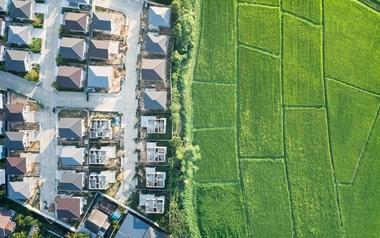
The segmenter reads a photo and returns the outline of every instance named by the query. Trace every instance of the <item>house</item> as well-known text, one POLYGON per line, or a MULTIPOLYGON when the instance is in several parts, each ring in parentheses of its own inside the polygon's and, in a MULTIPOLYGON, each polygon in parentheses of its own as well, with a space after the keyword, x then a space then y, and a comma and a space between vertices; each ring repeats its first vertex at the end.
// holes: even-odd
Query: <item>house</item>
POLYGON ((93 31, 96 31, 103 32, 106 34, 120 35, 120 29, 119 32, 116 32, 117 28, 115 24, 114 19, 113 13, 99 12, 94 12, 92 20, 92 27, 93 31))
POLYGON ((110 226, 110 224, 108 221, 108 215, 97 209, 94 209, 89 216, 85 222, 85 227, 92 232, 97 235, 99 235, 96 237, 104 237, 105 234, 110 226))
POLYGON ((12 0, 10 8, 10 17, 22 19, 28 19, 32 20, 33 18, 33 11, 34 1, 28 1, 16 0, 12 0))
POLYGON ((92 39, 89 44, 89 58, 105 59, 105 60, 109 59, 111 54, 118 54, 119 52, 119 43, 118 41, 100 40, 94 40, 92 39))
POLYGON ((145 91, 144 94, 144 108, 148 110, 165 110, 168 108, 166 107, 167 101, 167 92, 162 91, 156 92, 158 91, 145 91))
POLYGON ((99 149, 95 148, 91 148, 89 152, 89 164, 104 164, 108 163, 108 159, 111 158, 116 158, 116 147, 114 146, 103 146, 99 149))
POLYGON ((148 213, 155 213, 162 214, 164 211, 165 200, 165 196, 162 195, 157 197, 153 194, 140 194, 139 197, 139 206, 145 206, 145 212, 148 213))
POLYGON ((115 183, 116 179, 116 175, 115 171, 101 171, 100 173, 92 172, 89 176, 89 189, 94 189, 103 190, 108 189, 109 185, 107 184, 111 183, 115 183))
POLYGON ((27 45, 31 42, 32 36, 31 38, 32 27, 30 26, 15 26, 11 25, 9 26, 8 37, 8 43, 11 44, 11 43, 19 45, 27 45))
POLYGON ((148 237, 157 238, 165 238, 169 237, 168 235, 163 232, 156 229, 154 225, 149 223, 138 216, 130 212, 128 212, 120 227, 115 236, 115 238, 131 238, 129 237, 138 238, 144 238, 148 237))
POLYGON ((10 182, 9 181, 7 190, 8 196, 8 198, 15 200, 27 200, 31 197, 32 193, 32 187, 30 182, 10 182))
POLYGON ((6 173, 10 175, 22 175, 26 173, 27 171, 27 162, 25 157, 6 157, 6 173))
POLYGON ((162 146, 157 146, 157 142, 147 142, 147 162, 165 162, 166 160, 167 148, 162 146))
POLYGON ((30 112, 30 106, 26 106, 19 104, 6 104, 5 107, 5 121, 19 121, 34 122, 35 120, 35 112, 30 112))
POLYGON ((160 82, 164 82, 166 78, 166 60, 164 59, 148 59, 144 58, 142 59, 141 70, 141 76, 142 80, 146 80, 160 82))
MULTIPOLYGON (((0 36, 3 36, 1 37, 5 36, 6 28, 6 21, 5 23, 4 19, 0 18, 0 36)), ((0 4, 1 2, 3 0, 0 0, 0 4)))
POLYGON ((7 211, 0 207, 0 238, 8 237, 12 237, 11 236, 14 231, 16 227, 16 223, 12 221, 13 216, 14 218, 14 213, 11 211, 7 211))
POLYGON ((166 55, 169 42, 169 40, 168 36, 164 35, 160 35, 155 33, 148 33, 146 39, 145 47, 145 51, 149 53, 163 54, 166 55))
POLYGON ((171 10, 170 8, 162 7, 156 7, 150 6, 149 11, 148 20, 149 28, 153 30, 157 30, 159 26, 160 27, 170 27, 170 20, 171 10))
POLYGON ((85 57, 86 43, 84 39, 72 38, 62 37, 61 41, 60 42, 60 54, 61 58, 70 59, 81 60, 85 60, 85 57))
POLYGON ((83 137, 85 132, 84 120, 80 118, 61 118, 59 122, 58 128, 59 136, 62 138, 67 138, 78 139, 83 137))
POLYGON ((9 12, 11 3, 11 0, 0 0, 0 11, 3 12, 9 12))
POLYGON ((166 118, 158 118, 155 116, 142 116, 141 119, 141 127, 146 128, 147 128, 147 133, 156 133, 165 134, 166 132, 166 118))
POLYGON ((78 89, 79 89, 83 87, 84 73, 83 69, 78 67, 60 66, 58 70, 57 76, 56 80, 59 87, 78 89))
POLYGON ((112 137, 112 129, 111 120, 96 119, 92 119, 94 120, 91 120, 90 129, 90 138, 99 138, 106 139, 104 138, 111 139, 112 137))
POLYGON ((85 148, 77 148, 74 146, 63 146, 65 147, 61 147, 60 155, 59 156, 61 163, 62 166, 82 166, 84 162, 85 150, 85 148))
POLYGON ((13 50, 6 49, 5 64, 5 70, 9 71, 22 72, 26 72, 30 70, 32 66, 30 58, 31 58, 31 53, 27 51, 13 50))
POLYGON ((162 172, 156 171, 156 170, 155 166, 154 168, 147 167, 146 170, 146 187, 149 188, 163 188, 165 187, 166 173, 167 172, 162 172))
POLYGON ((83 212, 83 198, 77 197, 58 197, 57 202, 57 209, 56 207, 57 213, 57 218, 60 219, 65 218, 69 218, 80 219, 80 217, 83 212))
POLYGON ((81 32, 88 32, 89 18, 87 14, 81 13, 67 12, 65 18, 65 29, 70 31, 81 32))
POLYGON ((27 137, 24 132, 5 132, 5 146, 7 149, 11 149, 22 150, 29 145, 28 140, 27 142, 27 137))
POLYGON ((83 172, 77 173, 76 171, 72 170, 61 170, 60 173, 60 190, 77 191, 82 191, 83 188, 85 184, 85 173, 83 172))
POLYGON ((111 84, 112 76, 112 67, 102 66, 88 66, 88 80, 87 85, 88 87, 103 88, 109 88, 111 84))

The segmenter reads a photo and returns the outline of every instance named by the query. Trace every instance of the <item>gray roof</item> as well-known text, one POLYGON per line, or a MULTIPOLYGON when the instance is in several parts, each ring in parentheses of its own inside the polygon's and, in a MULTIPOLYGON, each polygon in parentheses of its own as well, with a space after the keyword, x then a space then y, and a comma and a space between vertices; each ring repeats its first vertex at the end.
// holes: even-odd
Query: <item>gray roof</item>
POLYGON ((26 60, 29 53, 30 52, 25 51, 15 50, 11 50, 7 49, 6 51, 5 66, 5 70, 20 72, 26 72, 27 70, 26 64, 25 61, 26 60))
POLYGON ((149 224, 131 213, 128 213, 121 226, 116 234, 115 238, 127 238, 131 237, 136 238, 164 238, 168 237, 168 235, 164 233, 159 231, 149 224))
POLYGON ((94 209, 91 213, 87 219, 85 223, 85 227, 96 234, 99 232, 104 225, 106 222, 107 224, 108 215, 97 209, 94 209))
POLYGON ((24 105, 18 104, 5 104, 5 121, 25 121, 24 118, 23 113, 24 105))
POLYGON ((76 191, 82 190, 83 184, 83 174, 77 173, 63 173, 62 175, 61 173, 61 178, 60 182, 61 190, 78 190, 76 191))
POLYGON ((4 12, 8 11, 8 9, 3 7, 6 5, 4 4, 8 1, 4 0, 0 0, 0 11, 4 11, 4 12))
POLYGON ((169 38, 165 35, 160 35, 152 33, 148 33, 147 36, 146 40, 145 51, 155 53, 166 54, 169 41, 169 38))
POLYGON ((5 132, 5 147, 9 149, 18 149, 23 150, 24 148, 23 140, 24 134, 24 132, 5 132))
POLYGON ((153 109, 164 110, 166 109, 167 97, 167 92, 146 91, 145 91, 144 96, 144 108, 147 109, 153 109))
POLYGON ((6 157, 6 172, 7 174, 16 175, 21 175, 26 173, 27 172, 26 159, 25 157, 6 157))
POLYGON ((142 80, 165 81, 166 77, 166 60, 162 59, 147 59, 143 58, 142 61, 141 70, 141 74, 142 80))
POLYGON ((81 118, 61 118, 59 122, 58 130, 59 132, 59 136, 62 138, 81 138, 83 133, 82 129, 82 125, 83 121, 81 118))
POLYGON ((67 12, 65 19, 65 26, 66 30, 75 31, 87 31, 87 28, 88 18, 87 14, 81 13, 67 12))
POLYGON ((88 86, 91 87, 99 87, 106 88, 110 87, 110 83, 112 74, 112 67, 94 66, 89 66, 88 69, 88 86))
POLYGON ((9 25, 8 38, 8 43, 21 44, 27 45, 30 41, 30 32, 31 28, 26 26, 15 26, 11 25, 10 27, 9 25))
POLYGON ((109 49, 111 41, 97 40, 91 40, 89 46, 89 57, 92 58, 108 59, 109 57, 109 49))
POLYGON ((99 12, 94 12, 92 21, 92 25, 93 29, 97 30, 110 31, 111 31, 112 21, 113 17, 113 13, 99 12))
POLYGON ((81 87, 81 83, 83 72, 82 68, 64 66, 60 66, 58 71, 57 78, 57 82, 58 86, 63 87, 79 89, 81 87))
POLYGON ((12 2, 10 8, 10 15, 11 17, 20 18, 25 18, 29 19, 31 17, 32 9, 32 2, 30 1, 26 1, 12 0, 12 2))
POLYGON ((8 197, 11 199, 25 200, 29 199, 31 195, 30 192, 30 186, 31 186, 29 182, 9 182, 8 187, 8 197))
POLYGON ((84 148, 83 148, 64 147, 63 147, 61 152, 60 157, 62 165, 75 166, 80 166, 83 164, 84 148))
POLYGON ((148 24, 157 25, 164 27, 170 27, 170 18, 171 10, 170 8, 162 7, 153 7, 151 5, 149 9, 148 24))
POLYGON ((81 203, 80 198, 60 198, 60 196, 57 200, 57 215, 59 219, 64 218, 80 218, 81 208, 81 203))
POLYGON ((72 38, 62 37, 60 44, 60 56, 63 58, 74 59, 83 60, 82 56, 85 50, 85 43, 84 39, 72 38))

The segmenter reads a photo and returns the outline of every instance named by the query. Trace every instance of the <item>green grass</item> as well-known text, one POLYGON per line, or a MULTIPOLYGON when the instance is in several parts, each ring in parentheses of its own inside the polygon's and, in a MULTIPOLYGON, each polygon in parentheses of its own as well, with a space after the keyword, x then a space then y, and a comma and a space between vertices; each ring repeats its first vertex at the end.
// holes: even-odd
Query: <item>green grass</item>
POLYGON ((199 227, 202 237, 212 238, 231 237, 237 238, 239 237, 244 238, 248 237, 243 201, 240 187, 236 184, 225 184, 201 185, 197 186, 196 191, 196 197, 197 213, 199 227))
POLYGON ((297 236, 300 237, 341 237, 336 194, 334 187, 334 183, 328 143, 326 117, 324 109, 287 109, 285 112, 285 123, 286 143, 288 174, 292 197, 297 236))
POLYGON ((317 24, 321 24, 322 18, 322 0, 314 0, 310 1, 300 0, 282 0, 283 2, 282 3, 283 9, 297 15, 307 19, 317 24))
POLYGON ((327 77, 334 78, 371 91, 380 92, 379 74, 380 64, 380 49, 379 45, 380 25, 380 13, 372 11, 364 5, 354 1, 329 0, 325 2, 326 29, 325 36, 325 45, 326 53, 325 57, 326 73, 327 77))
POLYGON ((322 69, 322 50, 321 45, 322 39, 321 28, 315 26, 309 23, 294 17, 288 14, 284 14, 284 50, 283 54, 284 76, 284 101, 286 105, 300 105, 307 106, 324 105, 324 87, 322 69))
POLYGON ((285 167, 282 160, 264 160, 248 159, 246 160, 241 160, 242 175, 245 195, 249 217, 249 224, 252 237, 292 237, 292 228, 290 210, 290 204, 285 175, 285 167))
POLYGON ((344 227, 346 237, 380 237, 380 198, 379 200, 380 188, 379 184, 380 178, 380 163, 379 156, 380 134, 380 123, 377 119, 367 147, 362 159, 358 172, 356 180, 352 186, 343 185, 339 187, 340 197, 344 227))
POLYGON ((201 83, 194 83, 192 88, 193 108, 193 123, 194 127, 198 128, 211 127, 219 127, 234 126, 236 123, 236 86, 232 85, 201 83))
POLYGON ((200 169, 195 174, 195 180, 198 182, 232 181, 238 181, 238 175, 237 153, 236 148, 236 131, 233 129, 209 129, 205 130, 199 130, 194 133, 194 143, 200 146, 201 154, 201 159, 196 162, 196 166, 200 169))
POLYGON ((380 103, 380 98, 370 94, 332 80, 327 80, 328 107, 331 136, 331 141, 332 153, 335 163, 335 170, 338 182, 351 182, 356 167, 364 146, 366 142, 380 103))
POLYGON ((195 68, 195 80, 206 81, 236 83, 236 35, 235 23, 236 1, 234 0, 226 0, 222 1, 218 0, 208 0, 206 1, 202 1, 202 25, 201 36, 198 53, 197 62, 195 68))
POLYGON ((269 5, 278 6, 279 4, 279 0, 238 0, 241 2, 246 2, 250 3, 259 4, 269 5))
POLYGON ((264 156, 268 157, 275 156, 283 156, 283 137, 281 99, 282 91, 281 93, 280 64, 279 59, 245 47, 239 47, 239 85, 240 123, 239 129, 240 147, 241 156, 264 156))
POLYGON ((256 5, 246 4, 239 4, 238 11, 238 24, 239 40, 244 43, 250 45, 261 48, 265 50, 276 54, 280 54, 281 42, 281 32, 280 15, 279 8, 275 7, 269 7, 256 5))

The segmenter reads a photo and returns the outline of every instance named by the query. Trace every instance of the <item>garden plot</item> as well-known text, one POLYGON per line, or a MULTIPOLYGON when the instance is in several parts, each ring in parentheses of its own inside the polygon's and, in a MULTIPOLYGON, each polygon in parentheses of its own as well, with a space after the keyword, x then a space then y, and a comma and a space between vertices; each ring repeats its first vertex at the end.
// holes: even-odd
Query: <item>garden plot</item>
POLYGON ((283 9, 296 15, 307 20, 316 24, 321 24, 322 20, 322 0, 305 1, 301 0, 282 0, 283 9))

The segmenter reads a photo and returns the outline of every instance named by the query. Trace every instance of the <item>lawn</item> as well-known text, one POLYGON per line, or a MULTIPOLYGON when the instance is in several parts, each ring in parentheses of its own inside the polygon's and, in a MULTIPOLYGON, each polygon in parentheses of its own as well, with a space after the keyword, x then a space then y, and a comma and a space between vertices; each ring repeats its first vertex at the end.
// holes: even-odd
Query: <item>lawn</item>
POLYGON ((227 237, 245 238, 248 237, 246 222, 246 218, 244 210, 244 205, 241 190, 239 185, 234 183, 226 183, 222 184, 216 184, 198 185, 196 188, 196 200, 198 223, 202 237, 214 238, 227 237))
POLYGON ((192 87, 193 109, 193 124, 195 128, 214 127, 221 127, 234 126, 236 123, 236 86, 234 85, 217 84, 203 83, 193 83, 192 87))
POLYGON ((196 162, 196 166, 200 169, 195 173, 195 181, 200 182, 232 181, 238 181, 238 175, 237 153, 236 148, 236 131, 233 129, 209 129, 205 130, 197 130, 194 135, 194 143, 200 146, 201 154, 201 159, 196 162))
POLYGON ((252 237, 292 237, 292 226, 291 221, 289 196, 285 174, 285 166, 282 159, 273 160, 267 159, 262 159, 258 160, 254 159, 245 159, 241 161, 242 175, 245 195, 249 217, 249 224, 252 237))
POLYGON ((330 125, 332 154, 335 162, 335 170, 338 182, 351 182, 356 167, 363 149, 365 145, 377 113, 380 101, 380 98, 374 95, 358 90, 354 88, 332 80, 328 80, 327 83, 328 107, 329 125, 330 125))
POLYGON ((317 24, 321 24, 322 18, 322 0, 304 1, 306 0, 282 0, 283 9, 301 17, 307 19, 312 22, 317 24))
POLYGON ((202 1, 202 21, 201 38, 199 43, 199 47, 196 66, 195 67, 195 80, 206 81, 236 83, 236 29, 235 25, 236 0, 226 0, 222 1, 218 0, 208 0, 206 1, 202 1))
POLYGON ((281 46, 281 35, 280 12, 278 7, 270 7, 257 5, 247 4, 239 4, 238 11, 238 23, 239 41, 244 43, 250 45, 260 48, 275 54, 279 54, 281 46))
POLYGON ((380 92, 379 74, 380 64, 380 49, 379 45, 380 25, 380 13, 369 10, 369 8, 359 2, 350 0, 344 1, 336 0, 325 1, 326 30, 325 35, 325 45, 326 53, 325 57, 326 73, 327 77, 331 78, 335 78, 353 85, 375 92, 380 92))
POLYGON ((284 32, 283 45, 284 49, 283 53, 284 81, 284 101, 286 105, 298 105, 309 106, 324 105, 324 88, 322 66, 322 33, 321 28, 315 26, 307 22, 294 17, 288 14, 284 14, 284 32))
POLYGON ((239 114, 240 124, 239 128, 240 152, 242 156, 264 156, 268 157, 277 156, 283 156, 283 134, 281 100, 282 91, 280 75, 280 61, 279 59, 246 47, 241 46, 239 49, 239 107, 240 111, 239 114))
POLYGON ((241 2, 245 2, 257 4, 270 5, 277 6, 279 5, 279 1, 277 0, 238 0, 241 2))
POLYGON ((331 161, 329 151, 327 127, 326 117, 324 109, 287 109, 285 112, 285 124, 287 160, 289 182, 291 186, 290 192, 292 195, 293 209, 295 220, 297 237, 341 237, 340 222, 338 213, 337 200, 332 171, 331 161))

